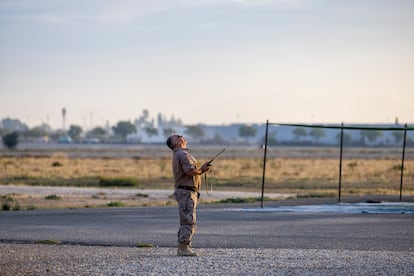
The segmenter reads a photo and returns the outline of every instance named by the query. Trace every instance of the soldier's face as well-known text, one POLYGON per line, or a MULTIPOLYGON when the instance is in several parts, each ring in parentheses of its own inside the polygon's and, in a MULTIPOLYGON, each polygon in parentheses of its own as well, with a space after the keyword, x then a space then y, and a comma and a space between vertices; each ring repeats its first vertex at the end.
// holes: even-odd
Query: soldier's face
POLYGON ((185 139, 186 138, 180 135, 177 135, 175 139, 175 145, 178 146, 178 145, 184 147, 187 145, 187 140, 185 139))

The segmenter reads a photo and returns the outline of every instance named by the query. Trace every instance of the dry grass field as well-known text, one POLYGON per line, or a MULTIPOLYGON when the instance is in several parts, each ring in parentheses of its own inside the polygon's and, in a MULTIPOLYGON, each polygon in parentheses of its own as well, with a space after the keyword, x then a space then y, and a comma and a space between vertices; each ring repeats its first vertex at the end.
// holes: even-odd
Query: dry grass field
MULTIPOLYGON (((141 155, 110 157, 108 152, 107 156, 99 157, 71 156, 66 152, 62 151, 58 152, 54 151, 47 154, 4 155, 0 157, 0 185, 11 185, 85 187, 97 187, 120 186, 126 189, 130 188, 149 189, 172 189, 172 179, 170 153, 153 157, 141 155)), ((323 149, 309 153, 310 149, 303 149, 302 158, 299 150, 295 153, 271 153, 267 159, 265 188, 266 192, 283 193, 292 193, 301 196, 321 197, 326 196, 336 196, 338 186, 339 170, 339 159, 333 157, 329 150, 323 149)), ((365 152, 344 159, 342 166, 342 195, 364 195, 369 194, 382 195, 399 195, 401 166, 401 159, 386 153, 379 157, 371 158, 364 158, 365 152)), ((231 151, 215 161, 212 172, 207 175, 207 181, 212 182, 215 190, 222 191, 260 191, 262 182, 263 164, 262 150, 254 149, 246 157, 246 151, 241 151, 239 155, 231 151)), ((403 195, 414 195, 414 162, 413 157, 405 160, 403 195)), ((17 194, 12 195, 2 193, 0 188, 0 194, 2 202, 18 200, 21 208, 28 208, 31 199, 27 195, 17 194)), ((214 154, 215 150, 199 149, 195 151, 201 162, 214 154)), ((45 204, 63 205, 58 195, 51 194, 45 204)), ((94 195, 94 201, 106 199, 106 195, 94 195)), ((112 204, 123 204, 121 198, 112 204)), ((87 202, 82 202, 83 206, 88 206, 87 202)))

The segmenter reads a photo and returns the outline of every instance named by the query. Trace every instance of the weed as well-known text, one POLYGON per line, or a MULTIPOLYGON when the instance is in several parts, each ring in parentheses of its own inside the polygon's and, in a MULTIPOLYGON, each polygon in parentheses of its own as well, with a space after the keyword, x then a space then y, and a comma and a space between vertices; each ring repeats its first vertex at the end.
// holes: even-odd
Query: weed
POLYGON ((51 195, 49 195, 45 197, 45 200, 57 200, 55 201, 60 200, 62 199, 62 197, 55 194, 51 195))
POLYGON ((8 203, 3 203, 2 205, 2 209, 3 211, 7 211, 11 209, 11 205, 8 203))
POLYGON ((314 192, 316 193, 303 194, 299 194, 298 193, 297 198, 328 198, 335 197, 336 195, 335 193, 331 192, 314 192))
POLYGON ((356 162, 352 162, 347 165, 349 168, 354 168, 358 166, 358 163, 356 162))
POLYGON ((52 163, 52 167, 62 167, 63 165, 61 162, 57 161, 56 161, 52 163))
POLYGON ((57 245, 61 243, 61 241, 57 240, 39 240, 34 242, 36 243, 34 244, 42 244, 53 245, 57 245))
POLYGON ((10 202, 11 202, 15 201, 15 197, 14 199, 13 195, 7 195, 6 200, 10 202))
POLYGON ((90 198, 95 199, 107 199, 106 194, 107 193, 101 192, 98 193, 91 196, 93 197, 90 198))
POLYGON ((160 167, 160 171, 163 172, 167 170, 167 163, 162 161, 161 160, 159 165, 160 167))
POLYGON ((143 242, 137 244, 138 249, 139 248, 150 248, 154 247, 154 245, 149 243, 141 243, 143 242))
POLYGON ((109 187, 113 186, 120 187, 138 187, 139 185, 139 183, 137 179, 132 177, 120 177, 112 178, 100 177, 99 180, 99 186, 104 187, 109 187))
MULTIPOLYGON (((235 198, 229 198, 218 201, 216 202, 219 203, 250 203, 259 202, 261 201, 261 197, 255 197, 243 198, 237 197, 235 198)), ((266 201, 271 200, 267 197, 264 197, 264 201, 266 201)))
POLYGON ((11 203, 7 202, 2 204, 2 210, 5 211, 16 211, 21 210, 21 208, 20 204, 16 201, 17 202, 11 203))
POLYGON ((12 194, 6 194, 8 195, 0 196, 0 200, 4 200, 8 202, 12 202, 16 200, 15 199, 12 194))
MULTIPOLYGON (((401 171, 402 167, 402 165, 394 165, 392 168, 392 170, 399 171, 401 171)), ((405 171, 405 168, 404 169, 405 171)))
POLYGON ((119 201, 111 201, 113 202, 109 202, 106 206, 111 207, 124 207, 125 205, 125 204, 119 201))

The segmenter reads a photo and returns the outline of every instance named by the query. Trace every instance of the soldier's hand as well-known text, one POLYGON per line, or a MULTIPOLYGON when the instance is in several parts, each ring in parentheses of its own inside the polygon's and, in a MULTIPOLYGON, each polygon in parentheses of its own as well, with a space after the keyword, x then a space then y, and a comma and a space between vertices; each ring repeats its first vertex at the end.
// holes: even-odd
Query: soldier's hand
POLYGON ((211 169, 212 165, 210 162, 207 162, 203 164, 201 168, 204 172, 207 172, 211 169))

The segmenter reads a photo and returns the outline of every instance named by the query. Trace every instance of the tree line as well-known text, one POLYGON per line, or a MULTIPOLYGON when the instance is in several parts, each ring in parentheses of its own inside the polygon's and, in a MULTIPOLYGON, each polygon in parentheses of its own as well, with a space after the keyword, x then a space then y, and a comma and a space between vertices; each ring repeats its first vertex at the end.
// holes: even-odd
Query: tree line
MULTIPOLYGON (((128 136, 144 132, 147 137, 167 137, 178 130, 189 137, 194 143, 211 144, 226 144, 233 143, 262 145, 265 141, 265 137, 258 137, 259 130, 263 129, 263 125, 256 125, 238 124, 237 135, 240 139, 236 141, 231 140, 222 133, 210 133, 208 126, 198 125, 191 125, 183 126, 179 124, 159 124, 159 127, 155 127, 154 124, 148 123, 148 116, 143 116, 138 121, 141 128, 137 130, 137 119, 134 125, 129 121, 119 121, 113 126, 98 126, 86 131, 81 126, 73 124, 66 130, 53 130, 49 125, 45 124, 31 128, 17 119, 13 119, 7 118, 0 121, 0 136, 4 145, 9 148, 13 148, 17 146, 20 141, 49 142, 56 142, 67 143, 71 142, 80 143, 122 143, 133 142, 128 140, 128 136)), ((290 130, 293 138, 288 141, 279 139, 277 130, 268 134, 268 144, 273 146, 282 145, 309 146, 315 146, 326 145, 320 142, 326 135, 325 129, 317 128, 295 127, 290 130)), ((375 144, 379 138, 383 136, 383 132, 376 130, 360 130, 358 134, 358 139, 353 139, 352 134, 348 132, 344 132, 343 140, 345 145, 358 146, 363 146, 367 143, 375 144)), ((392 131, 392 136, 395 144, 401 143, 403 139, 403 131, 392 131)), ((407 146, 414 145, 414 140, 408 137, 407 142, 407 146)), ((336 142, 340 142, 340 131, 336 136, 336 142)), ((132 141, 138 143, 141 141, 132 141)), ((391 144, 392 140, 387 142, 391 144)))
MULTIPOLYGON (((67 143, 73 142, 78 143, 126 143, 129 135, 138 133, 137 126, 129 121, 120 121, 111 127, 105 127, 97 126, 85 132, 81 126, 73 124, 66 130, 61 129, 57 130, 52 129, 49 125, 44 124, 30 128, 18 119, 7 118, 0 121, 0 136, 4 145, 9 148, 15 148, 21 140, 36 142, 50 142, 48 141, 67 143)), ((215 135, 213 139, 207 140, 203 140, 206 134, 204 127, 200 125, 188 125, 184 127, 184 134, 188 136, 196 142, 219 143, 225 143, 225 139, 219 135, 215 135)), ((173 127, 163 124, 161 128, 157 128, 150 124, 146 124, 141 130, 149 137, 161 135, 166 137, 178 131, 173 127)), ((253 127, 245 126, 241 126, 239 132, 240 137, 251 137, 256 135, 257 129, 253 127)))

